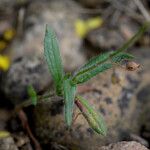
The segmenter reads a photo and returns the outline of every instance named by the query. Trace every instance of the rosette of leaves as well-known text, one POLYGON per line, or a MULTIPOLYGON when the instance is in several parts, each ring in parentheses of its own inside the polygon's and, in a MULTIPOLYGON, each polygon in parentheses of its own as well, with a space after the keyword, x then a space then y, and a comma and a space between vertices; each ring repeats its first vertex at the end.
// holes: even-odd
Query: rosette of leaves
MULTIPOLYGON (((78 84, 82 84, 95 76, 100 73, 102 73, 107 70, 112 68, 114 66, 119 64, 123 61, 126 60, 130 60, 134 58, 135 57, 130 54, 125 52, 125 49, 126 50, 135 43, 148 28, 150 25, 150 23, 145 23, 133 37, 128 41, 120 48, 114 51, 107 52, 97 56, 91 59, 84 65, 79 69, 72 75, 65 74, 63 68, 57 39, 55 34, 51 27, 47 25, 46 28, 44 43, 44 52, 47 63, 56 88, 56 94, 64 99, 64 110, 65 120, 68 127, 70 127, 72 123, 72 119, 74 107, 75 103, 93 130, 98 133, 102 135, 106 135, 106 131, 107 131, 105 123, 101 115, 96 112, 95 111, 88 103, 87 100, 76 94, 76 88, 78 84)), ((32 92, 31 95, 35 96, 34 92, 32 92)))

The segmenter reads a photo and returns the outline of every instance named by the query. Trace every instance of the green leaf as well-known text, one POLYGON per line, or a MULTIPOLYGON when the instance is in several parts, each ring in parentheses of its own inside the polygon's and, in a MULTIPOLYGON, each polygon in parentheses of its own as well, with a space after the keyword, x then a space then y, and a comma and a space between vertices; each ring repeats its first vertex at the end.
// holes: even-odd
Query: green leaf
POLYGON ((76 90, 76 86, 72 85, 69 78, 67 78, 66 80, 65 78, 63 85, 64 95, 65 109, 64 107, 65 113, 65 119, 68 127, 70 127, 72 123, 72 119, 74 106, 74 101, 76 90))
POLYGON ((91 78, 95 76, 99 73, 103 72, 108 69, 112 68, 112 63, 113 61, 115 63, 119 63, 124 60, 134 59, 133 58, 135 57, 131 55, 130 54, 121 52, 112 57, 110 57, 113 52, 108 52, 93 58, 86 64, 73 76, 72 81, 75 84, 79 84, 83 83, 87 81, 91 78), (110 62, 107 61, 112 60, 112 62, 110 62))
POLYGON ((83 83, 87 81, 99 73, 104 71, 112 67, 113 66, 109 63, 104 63, 109 60, 110 56, 113 53, 111 52, 107 52, 92 58, 82 67, 73 75, 72 79, 72 83, 75 84, 79 84, 83 83))
POLYGON ((124 60, 130 60, 134 58, 134 56, 130 54, 126 53, 121 53, 123 52, 120 53, 116 55, 111 58, 112 62, 117 63, 119 63, 123 61, 124 60))
POLYGON ((80 72, 80 74, 75 75, 72 79, 72 83, 75 84, 79 84, 83 83, 87 81, 98 74, 99 73, 103 72, 111 68, 112 68, 112 64, 110 63, 104 63, 106 64, 101 64, 97 66, 96 65, 90 68, 88 69, 90 70, 86 70, 82 72, 80 72))
POLYGON ((31 99, 33 105, 35 106, 37 103, 37 95, 35 90, 32 85, 29 85, 27 89, 28 94, 31 99))
POLYGON ((47 63, 51 74, 54 81, 56 87, 56 91, 58 95, 61 95, 62 87, 63 75, 64 75, 60 53, 57 40, 56 36, 54 32, 51 28, 52 27, 46 26, 46 31, 44 41, 44 52, 47 63))
POLYGON ((111 56, 113 56, 121 52, 126 50, 130 47, 138 40, 139 40, 139 39, 143 34, 146 30, 150 28, 150 22, 148 22, 144 23, 144 24, 137 32, 133 37, 126 42, 123 46, 112 53, 111 56))
POLYGON ((89 124, 94 131, 102 135, 106 136, 107 130, 107 128, 102 116, 95 111, 87 101, 88 100, 86 100, 80 96, 78 96, 80 95, 76 96, 76 103, 78 107, 89 124))
POLYGON ((107 52, 99 55, 92 58, 82 67, 81 68, 76 74, 79 74, 86 71, 87 70, 88 70, 93 67, 101 64, 108 60, 111 54, 112 54, 112 50, 111 52, 107 52))

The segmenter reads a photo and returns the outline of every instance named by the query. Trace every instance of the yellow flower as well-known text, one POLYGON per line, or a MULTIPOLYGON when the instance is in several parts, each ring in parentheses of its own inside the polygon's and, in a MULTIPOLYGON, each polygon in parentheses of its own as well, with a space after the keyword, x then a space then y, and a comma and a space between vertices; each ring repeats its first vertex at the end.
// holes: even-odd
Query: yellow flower
POLYGON ((9 41, 12 40, 15 34, 15 30, 11 28, 7 30, 6 30, 3 35, 5 40, 9 41))
POLYGON ((8 70, 10 65, 10 61, 8 57, 6 56, 4 56, 0 55, 0 69, 4 71, 7 71, 8 70))
POLYGON ((5 138, 11 135, 10 134, 8 131, 0 131, 0 140, 1 138, 5 138))
POLYGON ((87 25, 89 29, 90 30, 100 27, 102 25, 103 21, 100 17, 95 17, 97 18, 92 18, 88 20, 87 21, 87 25))
POLYGON ((103 22, 103 20, 99 17, 95 17, 97 18, 92 18, 85 21, 80 19, 77 19, 75 23, 75 30, 78 36, 82 38, 84 38, 87 34, 88 32, 101 26, 103 22))

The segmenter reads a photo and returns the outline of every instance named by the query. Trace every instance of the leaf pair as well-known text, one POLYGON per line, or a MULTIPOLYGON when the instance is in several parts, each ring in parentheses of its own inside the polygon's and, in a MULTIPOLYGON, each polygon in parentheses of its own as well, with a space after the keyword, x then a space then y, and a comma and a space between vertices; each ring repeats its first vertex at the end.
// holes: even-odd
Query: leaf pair
POLYGON ((134 56, 130 55, 131 54, 121 52, 116 54, 117 55, 111 56, 115 52, 108 52, 106 53, 105 53, 101 55, 99 55, 93 58, 86 64, 75 74, 74 75, 72 79, 72 82, 75 84, 79 84, 83 83, 87 81, 98 74, 103 72, 113 67, 114 63, 119 63, 123 61, 124 60, 129 60, 134 58, 134 56))

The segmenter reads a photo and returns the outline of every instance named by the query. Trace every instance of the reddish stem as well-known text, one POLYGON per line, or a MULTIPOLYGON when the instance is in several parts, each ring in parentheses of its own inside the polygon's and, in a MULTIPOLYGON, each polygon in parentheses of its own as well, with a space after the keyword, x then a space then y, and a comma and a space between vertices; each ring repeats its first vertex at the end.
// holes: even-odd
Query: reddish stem
POLYGON ((35 149, 38 150, 42 150, 42 149, 39 143, 32 133, 32 132, 28 123, 28 120, 26 115, 24 111, 21 109, 20 111, 19 109, 18 115, 21 121, 23 126, 26 130, 29 135, 29 136, 33 142, 35 146, 35 149))

